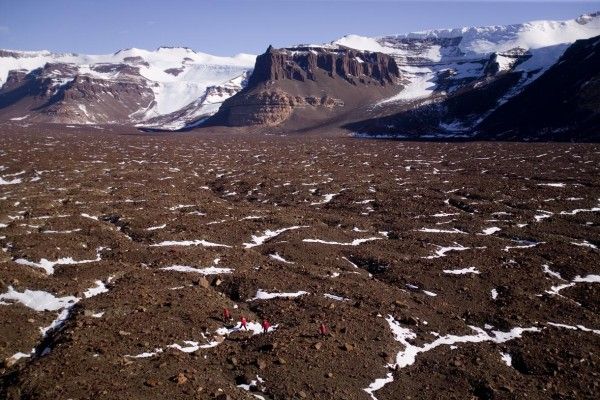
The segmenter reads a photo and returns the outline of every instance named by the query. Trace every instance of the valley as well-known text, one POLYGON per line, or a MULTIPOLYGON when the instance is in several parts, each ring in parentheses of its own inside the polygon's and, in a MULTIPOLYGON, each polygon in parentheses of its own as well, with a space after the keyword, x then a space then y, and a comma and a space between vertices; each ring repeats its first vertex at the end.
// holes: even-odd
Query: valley
POLYGON ((174 134, 141 134, 133 128, 5 124, 0 134, 0 354, 0 397, 10 399, 102 398, 243 399, 429 399, 598 398, 599 338, 600 150, 597 144, 488 142, 445 143, 356 139, 326 131, 310 135, 279 135, 208 131, 174 134), (248 330, 239 329, 242 315, 249 321, 248 330), (265 318, 272 324, 265 334, 260 325, 265 318), (224 307, 231 311, 233 320, 223 318, 224 307), (320 323, 328 328, 325 335, 319 333, 320 323))

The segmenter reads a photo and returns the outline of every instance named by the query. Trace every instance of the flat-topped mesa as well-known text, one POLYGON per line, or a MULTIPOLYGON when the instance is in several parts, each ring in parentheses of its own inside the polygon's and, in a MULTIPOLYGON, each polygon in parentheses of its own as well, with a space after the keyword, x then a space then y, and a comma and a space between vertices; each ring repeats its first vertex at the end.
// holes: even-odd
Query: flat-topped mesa
POLYGON ((349 114, 400 91, 400 70, 393 57, 378 52, 362 51, 336 45, 327 46, 301 46, 290 48, 276 49, 270 46, 265 53, 257 57, 255 67, 246 87, 239 93, 225 101, 216 115, 209 120, 209 124, 231 126, 281 126, 284 122, 287 129, 302 129, 331 121, 343 114, 349 114))
POLYGON ((400 76, 400 71, 395 61, 392 57, 382 53, 355 50, 341 46, 322 47, 310 46, 302 46, 290 48, 276 49, 270 46, 265 53, 257 57, 254 71, 249 80, 249 87, 265 82, 285 79, 302 81, 309 80, 318 81, 318 70, 325 72, 330 78, 341 78, 354 85, 361 84, 395 84, 400 76))

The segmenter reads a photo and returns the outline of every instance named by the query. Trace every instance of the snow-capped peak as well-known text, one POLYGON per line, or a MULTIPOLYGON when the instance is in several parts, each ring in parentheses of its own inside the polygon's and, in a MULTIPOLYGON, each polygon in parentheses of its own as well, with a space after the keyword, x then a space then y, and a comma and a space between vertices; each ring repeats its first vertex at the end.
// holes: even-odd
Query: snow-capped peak
POLYGON ((77 67, 76 74, 89 75, 99 79, 113 79, 119 74, 109 74, 97 72, 94 66, 109 64, 125 64, 136 68, 140 76, 148 82, 147 86, 153 90, 155 97, 155 103, 147 112, 146 118, 167 114, 182 108, 204 95, 207 87, 223 84, 240 75, 253 67, 256 56, 248 54, 240 54, 233 57, 223 57, 197 52, 189 48, 177 47, 162 47, 154 51, 135 48, 123 49, 112 54, 100 55, 88 55, 53 53, 47 51, 25 52, 6 50, 0 52, 0 87, 6 81, 9 71, 14 70, 30 72, 47 64, 72 64, 77 67))
POLYGON ((579 39, 589 38, 600 34, 600 13, 581 15, 576 19, 561 21, 533 21, 520 24, 487 26, 481 27, 467 27, 448 29, 438 29, 372 38, 356 35, 347 35, 333 43, 353 48, 402 55, 403 51, 402 46, 398 46, 397 42, 435 41, 439 42, 443 39, 459 39, 458 49, 466 55, 487 54, 505 51, 518 47, 526 49, 534 49, 573 42, 579 39))

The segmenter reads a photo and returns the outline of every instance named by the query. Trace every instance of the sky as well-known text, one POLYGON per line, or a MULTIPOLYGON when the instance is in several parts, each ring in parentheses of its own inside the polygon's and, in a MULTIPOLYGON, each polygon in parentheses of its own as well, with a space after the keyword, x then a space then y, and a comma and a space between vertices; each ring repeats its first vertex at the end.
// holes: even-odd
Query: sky
POLYGON ((132 47, 154 49, 160 46, 184 46, 199 51, 217 55, 234 55, 240 53, 260 54, 271 44, 277 47, 311 43, 318 44, 332 41, 347 34, 371 36, 410 32, 428 29, 506 24, 545 19, 561 20, 574 18, 586 12, 600 11, 600 1, 553 1, 479 0, 463 1, 339 0, 97 0, 0 0, 0 49, 43 50, 89 54, 105 54, 132 47))

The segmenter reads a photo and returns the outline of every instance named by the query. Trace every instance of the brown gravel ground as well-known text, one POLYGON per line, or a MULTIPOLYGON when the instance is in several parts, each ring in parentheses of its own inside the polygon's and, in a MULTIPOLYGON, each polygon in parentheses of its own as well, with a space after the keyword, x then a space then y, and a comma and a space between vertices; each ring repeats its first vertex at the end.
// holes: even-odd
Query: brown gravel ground
POLYGON ((0 307, 0 398, 15 399, 455 399, 592 399, 600 397, 600 146, 594 144, 472 143, 437 143, 364 140, 324 135, 282 136, 232 133, 139 134, 130 130, 7 125, 0 128, 0 178, 0 217, 0 295, 28 290, 45 291, 56 297, 75 296, 81 300, 65 309, 38 311, 5 297, 0 307), (221 337, 216 329, 233 326, 220 318, 223 307, 230 308, 236 321, 242 314, 252 321, 267 318, 277 329, 264 335, 238 331, 221 337), (172 266, 231 268, 231 273, 208 274, 160 269, 172 266), (252 300, 260 289, 269 293, 308 292, 297 297, 252 300), (422 347, 410 365, 395 365, 408 348, 422 347), (252 247, 252 236, 295 226, 252 247), (39 263, 42 259, 57 261, 53 274, 22 262, 39 263), (185 353, 169 345, 191 346, 184 340, 212 346, 185 353), (389 382, 371 395, 364 390, 377 379, 389 377, 389 382), (63 321, 44 335, 39 329, 50 325, 63 310, 63 321), (504 340, 498 339, 518 328, 533 328, 504 340), (192 245, 152 245, 172 241, 197 241, 192 245), (472 268, 479 273, 450 274, 443 271, 472 268), (321 321, 330 328, 327 337, 316 334, 321 321), (91 297, 86 290, 104 285, 106 290, 91 297), (411 337, 397 341, 391 326, 411 337), (435 258, 442 246, 455 248, 435 258), (156 353, 148 357, 130 357, 145 353, 156 353), (19 351, 30 357, 14 358, 19 351))

